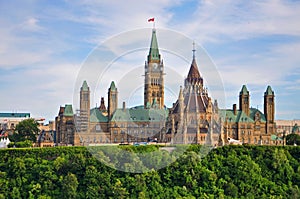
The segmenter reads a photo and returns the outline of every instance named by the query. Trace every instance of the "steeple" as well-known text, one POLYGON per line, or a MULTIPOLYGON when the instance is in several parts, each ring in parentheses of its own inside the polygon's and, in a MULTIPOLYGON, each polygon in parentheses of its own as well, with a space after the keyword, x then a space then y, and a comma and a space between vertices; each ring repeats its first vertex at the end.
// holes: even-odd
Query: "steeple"
POLYGON ((114 81, 112 81, 109 89, 108 90, 108 115, 110 120, 112 116, 116 109, 117 109, 118 105, 118 92, 116 87, 114 81))
POLYGON ((110 87, 110 88, 111 91, 115 91, 116 89, 116 87, 114 81, 112 81, 110 87))
POLYGON ((240 95, 249 95, 249 91, 247 89, 246 85, 243 85, 241 91, 240 90, 240 95))
POLYGON ((85 79, 84 81, 81 88, 82 91, 89 91, 89 88, 85 79))
POLYGON ((144 108, 147 109, 153 107, 153 102, 157 102, 155 107, 159 109, 163 109, 164 107, 164 74, 165 76, 163 62, 161 59, 159 52, 158 44, 156 34, 156 30, 154 27, 152 30, 152 35, 149 52, 148 56, 148 60, 145 63, 145 74, 144 95, 144 108))
POLYGON ((195 44, 193 41, 193 48, 192 53, 193 51, 193 57, 192 61, 188 74, 187 78, 185 80, 185 87, 189 86, 190 85, 194 86, 195 85, 200 86, 199 90, 203 90, 203 79, 200 74, 196 61, 195 54, 196 50, 195 49, 195 44))
POLYGON ((273 123, 275 118, 274 119, 275 113, 275 103, 274 96, 275 98, 274 92, 271 87, 272 86, 267 86, 267 88, 264 94, 264 113, 268 124, 269 123, 273 123))
POLYGON ((239 107, 242 112, 243 110, 248 117, 249 115, 250 98, 249 91, 247 89, 246 85, 243 85, 241 91, 240 90, 239 101, 239 107))
POLYGON ((151 40, 149 53, 148 58, 148 63, 155 61, 153 62, 159 62, 160 60, 160 56, 159 52, 157 39, 156 34, 156 30, 154 27, 152 31, 152 36, 151 40))
POLYGON ((271 86, 268 85, 266 90, 265 95, 274 95, 274 91, 272 90, 271 86))
POLYGON ((84 79, 84 81, 81 88, 80 89, 80 116, 82 121, 83 121, 81 125, 80 126, 80 131, 83 132, 88 132, 89 130, 90 111, 90 90, 86 81, 84 79))

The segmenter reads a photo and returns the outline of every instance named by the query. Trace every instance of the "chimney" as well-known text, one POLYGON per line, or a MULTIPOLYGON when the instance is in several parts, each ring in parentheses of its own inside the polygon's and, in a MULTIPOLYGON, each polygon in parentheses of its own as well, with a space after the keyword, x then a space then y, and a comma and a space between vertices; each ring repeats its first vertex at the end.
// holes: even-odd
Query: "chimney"
POLYGON ((233 104, 233 112, 235 116, 237 113, 237 111, 236 104, 233 104))
POLYGON ((126 105, 124 101, 123 103, 123 111, 125 111, 126 107, 126 105))

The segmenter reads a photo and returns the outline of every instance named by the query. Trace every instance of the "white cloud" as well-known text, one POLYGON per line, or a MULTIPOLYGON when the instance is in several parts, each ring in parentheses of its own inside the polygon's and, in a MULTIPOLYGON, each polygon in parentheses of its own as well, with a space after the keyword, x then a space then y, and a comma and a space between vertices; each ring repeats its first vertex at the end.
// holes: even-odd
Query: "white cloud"
POLYGON ((44 29, 38 24, 39 20, 38 19, 34 17, 31 17, 29 18, 22 23, 20 24, 20 28, 24 30, 24 31, 28 31, 35 32, 41 31, 44 29))
MULTIPOLYGON (((19 100, 16 94, 11 94, 10 90, 2 89, 1 99, 6 95, 6 100, 1 108, 18 109, 24 107, 31 112, 57 114, 58 104, 72 103, 72 94, 76 86, 76 78, 79 67, 76 63, 80 62, 94 45, 107 41, 121 32, 146 27, 151 28, 152 24, 147 22, 148 18, 155 17, 157 28, 172 28, 202 43, 206 46, 211 46, 217 52, 209 52, 217 65, 226 88, 226 94, 231 99, 237 100, 237 96, 242 84, 249 83, 260 99, 261 95, 256 88, 260 86, 265 89, 266 84, 274 85, 278 88, 285 87, 290 92, 297 90, 296 86, 299 82, 293 80, 299 77, 299 59, 300 44, 297 39, 300 35, 300 4, 295 1, 263 1, 219 0, 210 1, 202 0, 195 7, 195 11, 181 17, 176 17, 188 2, 178 0, 132 1, 109 1, 85 0, 79 2, 69 1, 56 5, 52 3, 45 5, 38 3, 16 7, 11 5, 11 10, 1 17, 0 24, 5 29, 0 29, 0 35, 2 39, 0 47, 0 69, 9 72, 11 76, 1 74, 2 81, 9 77, 15 81, 11 87, 23 95, 19 100), (273 43, 263 42, 270 47, 262 49, 258 46, 245 44, 245 48, 252 48, 252 53, 238 51, 234 54, 230 52, 222 52, 223 45, 234 45, 230 42, 239 41, 251 41, 256 42, 256 38, 268 38, 275 35, 280 36, 284 35, 286 39, 273 43), (24 80, 32 83, 33 87, 28 87, 24 80), (17 75, 13 69, 17 69, 23 72, 17 75), (171 9, 175 7, 182 8, 175 11, 171 9), (293 44, 292 39, 296 40, 293 44), (291 76, 291 80, 287 79, 291 76)), ((175 48, 174 52, 181 54, 190 62, 190 42, 185 49, 176 49, 175 42, 166 43, 169 38, 158 32, 158 37, 160 48, 167 44, 169 50, 175 48)), ((144 63, 146 56, 139 54, 140 58, 123 60, 122 66, 136 66, 144 63)), ((122 44, 129 46, 133 42, 141 41, 146 35, 137 35, 128 38, 122 44)), ((163 56, 166 66, 173 68, 177 63, 170 58, 165 52, 160 52, 163 56)), ((186 76, 189 65, 183 63, 175 69, 180 75, 186 76)), ((111 43, 108 48, 116 54, 123 52, 124 47, 111 43)), ((111 77, 104 77, 109 82, 100 84, 104 89, 95 97, 106 94, 111 77)), ((207 64, 201 59, 197 59, 201 73, 205 72, 202 64, 207 64)), ((183 78, 178 81, 178 87, 183 84, 183 78)), ((148 38, 146 48, 150 41, 150 34, 146 33, 148 38)), ((244 44, 234 43, 240 47, 244 44)), ((203 76, 205 80, 210 77, 203 76)))
POLYGON ((300 4, 296 2, 286 1, 275 1, 271 0, 267 1, 252 1, 230 0, 218 0, 214 1, 200 1, 198 8, 191 17, 194 20, 185 21, 185 24, 178 24, 176 28, 188 34, 197 36, 197 39, 203 43, 208 42, 222 42, 228 38, 235 40, 254 38, 260 35, 277 34, 282 34, 296 36, 300 36, 300 13, 298 12, 300 8, 300 4))

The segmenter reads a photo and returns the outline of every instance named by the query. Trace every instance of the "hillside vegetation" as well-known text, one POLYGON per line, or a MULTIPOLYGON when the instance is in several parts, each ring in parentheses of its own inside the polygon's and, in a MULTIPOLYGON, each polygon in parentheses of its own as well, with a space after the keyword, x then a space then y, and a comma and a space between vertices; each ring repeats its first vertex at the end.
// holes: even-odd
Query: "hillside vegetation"
POLYGON ((0 150, 0 198, 133 198, 300 198, 300 147, 287 146, 283 147, 259 146, 226 146, 212 150, 207 156, 200 158, 199 153, 201 146, 192 146, 170 165, 159 170, 152 169, 145 173, 134 173, 119 171, 97 160, 99 159, 108 160, 128 171, 132 170, 132 165, 143 168, 153 168, 153 164, 163 164, 164 160, 175 158, 176 151, 169 153, 156 146, 119 146, 112 156, 98 151, 98 155, 92 155, 86 147, 66 147, 46 148, 12 149, 0 150), (148 162, 142 162, 136 155, 131 163, 121 161, 123 151, 128 151, 132 154, 138 153, 142 154, 152 152, 152 158, 147 158, 148 162))

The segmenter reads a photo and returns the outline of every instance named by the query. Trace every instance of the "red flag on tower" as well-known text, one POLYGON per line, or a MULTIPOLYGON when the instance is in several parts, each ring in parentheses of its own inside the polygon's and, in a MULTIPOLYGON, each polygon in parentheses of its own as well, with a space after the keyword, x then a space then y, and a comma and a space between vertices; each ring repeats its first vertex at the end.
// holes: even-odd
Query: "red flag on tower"
POLYGON ((152 22, 150 21, 154 22, 154 18, 150 18, 149 20, 148 18, 148 22, 152 22))

